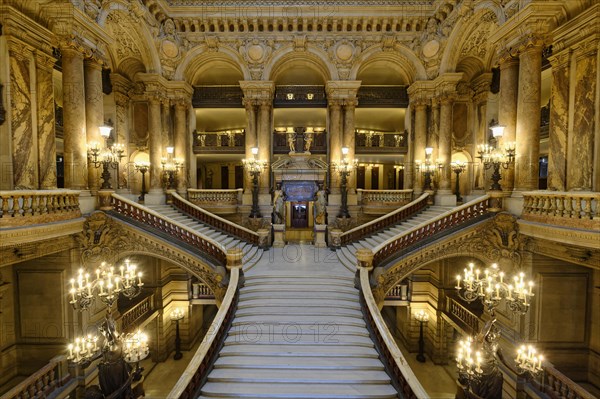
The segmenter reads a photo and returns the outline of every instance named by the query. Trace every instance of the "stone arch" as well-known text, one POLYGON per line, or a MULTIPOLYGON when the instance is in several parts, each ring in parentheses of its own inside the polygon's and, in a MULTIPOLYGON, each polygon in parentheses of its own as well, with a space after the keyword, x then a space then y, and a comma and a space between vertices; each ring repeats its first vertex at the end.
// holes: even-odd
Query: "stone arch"
POLYGON ((294 47, 290 45, 282 48, 275 52, 265 66, 263 70, 263 79, 274 81, 288 63, 296 61, 304 63, 308 67, 318 72, 323 78, 324 82, 331 80, 338 80, 339 78, 337 70, 333 64, 329 61, 327 54, 320 49, 311 45, 307 45, 306 51, 295 51, 294 47))
MULTIPOLYGON (((467 20, 463 19, 459 20, 452 31, 444 50, 440 64, 440 74, 450 72, 454 72, 461 58, 461 51, 467 40, 482 23, 484 16, 489 15, 490 18, 496 22, 496 25, 501 25, 504 21, 504 13, 501 7, 490 0, 483 2, 476 7, 471 17, 467 20)), ((492 68, 489 64, 490 58, 494 58, 494 52, 491 44, 488 41, 488 49, 485 59, 481 60, 487 69, 492 68)))
POLYGON ((486 71, 486 65, 484 65, 484 61, 476 57, 472 56, 468 56, 461 59, 456 66, 455 69, 456 72, 462 72, 463 76, 462 80, 466 82, 470 82, 474 78, 478 76, 486 71))
POLYGON ((207 45, 201 45, 194 48, 188 52, 183 60, 178 65, 174 75, 173 80, 183 80, 193 85, 194 78, 198 76, 200 70, 205 70, 213 62, 217 61, 222 62, 232 67, 240 72, 243 76, 243 80, 251 80, 251 74, 240 54, 226 47, 220 47, 218 51, 211 51, 207 45))
POLYGON ((395 45, 395 51, 384 51, 378 47, 372 48, 362 53, 357 59, 350 71, 349 80, 356 80, 359 73, 374 62, 383 61, 388 61, 398 66, 398 70, 403 72, 406 78, 408 84, 418 80, 428 80, 425 68, 417 56, 409 49, 401 45, 395 45))

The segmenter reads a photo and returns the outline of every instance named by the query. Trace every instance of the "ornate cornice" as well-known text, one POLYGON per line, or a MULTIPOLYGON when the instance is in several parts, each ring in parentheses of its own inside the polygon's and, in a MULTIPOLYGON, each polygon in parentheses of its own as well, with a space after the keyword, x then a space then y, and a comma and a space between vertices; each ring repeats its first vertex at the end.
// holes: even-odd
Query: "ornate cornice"
POLYGON ((11 6, 4 5, 0 5, 0 12, 2 27, 2 35, 7 37, 9 43, 12 42, 11 47, 15 46, 18 50, 22 51, 26 49, 30 51, 37 50, 49 55, 52 55, 52 49, 55 45, 55 40, 52 32, 11 6))
POLYGON ((267 100, 272 101, 274 96, 275 90, 275 83, 271 81, 259 81, 253 80, 251 81, 240 81, 240 86, 243 92, 244 98, 246 100, 267 100))
POLYGON ((356 100, 357 94, 361 84, 361 81, 327 81, 326 84, 325 89, 327 96, 328 101, 331 100, 356 100))

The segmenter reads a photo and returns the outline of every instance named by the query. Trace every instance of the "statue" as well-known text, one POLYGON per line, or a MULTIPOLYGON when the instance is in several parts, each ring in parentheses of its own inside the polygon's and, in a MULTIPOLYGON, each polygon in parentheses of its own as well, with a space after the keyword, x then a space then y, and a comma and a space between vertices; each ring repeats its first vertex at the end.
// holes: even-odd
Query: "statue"
POLYGON ((304 138, 305 143, 304 150, 305 152, 309 152, 311 144, 313 140, 313 133, 305 133, 304 138))
POLYGON ((284 203, 283 192, 281 188, 281 183, 277 183, 277 188, 274 193, 273 200, 273 224, 281 224, 285 223, 285 218, 284 203))
POLYGON ((321 184, 319 187, 319 191, 317 191, 314 206, 314 212, 315 224, 321 224, 321 225, 326 223, 326 194, 321 184))
POLYGON ((287 136, 288 145, 290 149, 290 153, 294 153, 296 152, 295 147, 296 136, 295 133, 291 133, 289 132, 288 131, 287 136))

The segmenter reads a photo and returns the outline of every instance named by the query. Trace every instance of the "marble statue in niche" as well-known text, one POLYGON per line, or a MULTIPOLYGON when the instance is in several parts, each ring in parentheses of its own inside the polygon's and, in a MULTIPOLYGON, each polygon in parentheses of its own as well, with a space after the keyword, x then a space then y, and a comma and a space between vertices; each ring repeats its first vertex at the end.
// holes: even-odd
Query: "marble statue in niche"
POLYGON ((315 224, 326 224, 326 206, 327 202, 326 193, 321 183, 319 186, 319 190, 316 194, 314 206, 314 216, 315 224))
POLYGON ((281 188, 281 183, 278 183, 275 192, 274 190, 273 203, 273 224, 281 224, 285 223, 284 197, 283 192, 281 188))

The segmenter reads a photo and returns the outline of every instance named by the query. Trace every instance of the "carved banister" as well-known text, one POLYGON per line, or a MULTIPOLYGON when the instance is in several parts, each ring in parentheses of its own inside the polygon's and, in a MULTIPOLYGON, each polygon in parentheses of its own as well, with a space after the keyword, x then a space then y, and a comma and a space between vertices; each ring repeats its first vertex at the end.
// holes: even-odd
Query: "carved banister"
POLYGON ((134 326, 139 325, 139 323, 152 313, 152 305, 154 301, 154 295, 150 295, 145 298, 122 314, 120 318, 121 324, 121 331, 125 332, 129 330, 134 326))
POLYGON ((64 387, 72 377, 68 374, 66 365, 67 361, 65 356, 57 356, 46 365, 31 375, 2 396, 3 399, 47 398, 51 393, 57 398, 56 391, 63 391, 59 397, 67 397, 71 391, 75 390, 75 383, 70 387, 64 387))
POLYGON ((546 363, 544 365, 544 375, 542 379, 545 384, 540 384, 539 381, 534 381, 532 384, 535 389, 535 394, 539 395, 539 391, 552 399, 560 399, 564 398, 573 399, 594 399, 597 397, 592 394, 563 374, 550 364, 546 363))
POLYGON ((600 230, 600 192, 566 192, 544 191, 523 192, 523 203, 522 218, 525 220, 562 226, 596 230, 600 230))
POLYGON ((212 364, 218 355, 221 346, 227 334, 236 311, 239 298, 239 290, 240 268, 236 267, 231 269, 227 291, 219 309, 208 331, 196 352, 183 373, 167 397, 175 399, 190 399, 198 397, 198 392, 206 380, 212 364))
POLYGON ((178 209, 189 216, 218 230, 251 244, 265 246, 265 243, 260 243, 260 237, 258 233, 220 217, 199 207, 175 193, 172 193, 172 204, 178 209))
POLYGON ((184 225, 166 218, 160 214, 139 204, 113 193, 111 199, 112 212, 130 219, 136 222, 157 230, 198 250, 201 255, 210 257, 218 265, 225 265, 226 261, 226 250, 221 244, 205 236, 184 225))
POLYGON ((341 234, 340 238, 341 242, 341 245, 346 245, 371 235, 381 230, 399 223, 424 209, 427 205, 429 194, 424 193, 416 200, 402 207, 397 210, 382 216, 367 223, 356 227, 341 234))
POLYGON ((0 227, 8 227, 29 225, 53 222, 74 219, 80 217, 81 213, 79 205, 79 198, 80 192, 75 190, 13 190, 11 191, 0 191, 0 227))
MULTIPOLYGON (((445 212, 433 219, 422 223, 396 237, 391 238, 373 248, 374 256, 374 267, 380 266, 384 263, 392 259, 402 255, 402 253, 415 244, 422 243, 427 239, 438 233, 445 231, 467 222, 476 220, 488 212, 489 198, 491 198, 487 195, 476 199, 461 206, 445 212)), ((421 196, 418 201, 425 196, 421 196)))
POLYGON ((392 379, 394 385, 401 395, 399 396, 408 399, 414 399, 427 398, 429 396, 416 377, 399 349, 380 312, 373 296, 370 285, 368 267, 359 267, 360 279, 360 299, 362 310, 372 337, 381 356, 383 358, 385 367, 392 379))
POLYGON ((188 189, 188 200, 194 204, 199 206, 208 205, 214 206, 217 205, 239 205, 241 202, 241 196, 244 189, 188 189))
POLYGON ((451 297, 447 297, 447 301, 446 312, 449 317, 455 321, 459 322, 464 330, 471 334, 476 334, 479 330, 479 318, 474 314, 467 308, 451 297))
POLYGON ((413 189, 393 190, 375 190, 357 189, 357 192, 360 198, 360 205, 404 205, 408 203, 412 200, 413 189))

